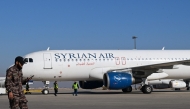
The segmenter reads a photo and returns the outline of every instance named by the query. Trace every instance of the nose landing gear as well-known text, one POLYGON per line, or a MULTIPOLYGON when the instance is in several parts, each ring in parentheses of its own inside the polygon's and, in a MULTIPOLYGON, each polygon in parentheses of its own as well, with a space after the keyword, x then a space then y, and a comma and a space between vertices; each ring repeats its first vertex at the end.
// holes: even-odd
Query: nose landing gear
POLYGON ((43 92, 41 93, 46 95, 49 94, 49 87, 50 81, 42 81, 44 84, 44 89, 40 92, 43 92))

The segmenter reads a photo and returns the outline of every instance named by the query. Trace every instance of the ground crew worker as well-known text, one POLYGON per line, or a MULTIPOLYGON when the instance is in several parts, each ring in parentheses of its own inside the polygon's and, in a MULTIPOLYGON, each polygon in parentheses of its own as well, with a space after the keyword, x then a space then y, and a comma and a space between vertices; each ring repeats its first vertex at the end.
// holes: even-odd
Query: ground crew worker
POLYGON ((27 81, 26 86, 26 91, 29 91, 29 85, 27 81))
POLYGON ((75 95, 76 97, 78 92, 77 91, 79 88, 79 86, 77 82, 74 82, 72 87, 74 90, 73 97, 75 95))
POLYGON ((8 70, 7 68, 6 75, 5 85, 7 92, 8 90, 8 100, 9 98, 10 108, 13 109, 19 109, 19 106, 22 109, 28 109, 27 102, 28 102, 26 98, 22 89, 22 85, 26 84, 26 82, 27 82, 33 77, 29 78, 28 78, 24 80, 23 79, 22 67, 24 64, 24 59, 20 56, 19 56, 15 58, 15 65, 11 67, 8 70))
POLYGON ((31 94, 31 92, 29 92, 29 87, 30 89, 29 84, 27 81, 26 86, 26 90, 25 94, 29 94, 27 93, 31 94))
POLYGON ((54 95, 57 96, 58 89, 58 85, 56 80, 54 83, 54 95))

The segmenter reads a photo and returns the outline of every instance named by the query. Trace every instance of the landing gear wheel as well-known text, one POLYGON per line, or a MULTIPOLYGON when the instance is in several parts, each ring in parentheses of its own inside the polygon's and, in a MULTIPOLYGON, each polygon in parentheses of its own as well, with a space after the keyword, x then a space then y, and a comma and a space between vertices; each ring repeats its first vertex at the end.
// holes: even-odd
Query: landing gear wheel
POLYGON ((132 87, 130 86, 121 90, 125 93, 130 92, 132 92, 132 87))
POLYGON ((186 82, 186 86, 187 90, 190 90, 189 83, 189 81, 184 81, 186 82))
POLYGON ((180 91, 180 88, 175 88, 176 91, 180 91))
POLYGON ((152 91, 152 87, 149 85, 144 85, 141 90, 143 90, 141 91, 145 94, 150 94, 152 91))
POLYGON ((42 92, 42 94, 46 94, 45 95, 49 94, 49 90, 47 89, 43 89, 42 92))

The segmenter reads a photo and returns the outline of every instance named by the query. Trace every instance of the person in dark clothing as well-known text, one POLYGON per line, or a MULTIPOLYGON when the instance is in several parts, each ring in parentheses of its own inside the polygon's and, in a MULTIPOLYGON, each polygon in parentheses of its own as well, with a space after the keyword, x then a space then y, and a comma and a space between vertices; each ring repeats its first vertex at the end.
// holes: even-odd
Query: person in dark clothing
POLYGON ((57 96, 58 89, 58 85, 56 80, 54 83, 54 95, 57 96))
POLYGON ((19 56, 15 58, 15 65, 10 67, 10 68, 7 69, 6 74, 5 86, 8 93, 8 97, 10 105, 10 108, 13 109, 20 109, 18 108, 24 109, 28 109, 27 103, 28 101, 25 96, 22 88, 22 84, 23 85, 27 84, 25 83, 32 79, 32 77, 25 79, 23 79, 22 66, 23 68, 24 63, 25 63, 23 58, 20 56, 19 56))
POLYGON ((29 91, 29 87, 30 89, 28 82, 26 84, 26 91, 29 91))

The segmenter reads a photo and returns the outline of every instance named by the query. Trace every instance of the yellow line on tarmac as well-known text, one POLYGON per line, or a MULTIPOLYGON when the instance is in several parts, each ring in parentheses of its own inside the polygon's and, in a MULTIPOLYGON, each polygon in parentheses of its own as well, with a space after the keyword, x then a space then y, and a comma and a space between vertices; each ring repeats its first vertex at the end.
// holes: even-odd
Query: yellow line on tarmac
POLYGON ((24 90, 24 93, 29 92, 41 92, 43 90, 35 89, 31 89, 28 91, 24 90))

